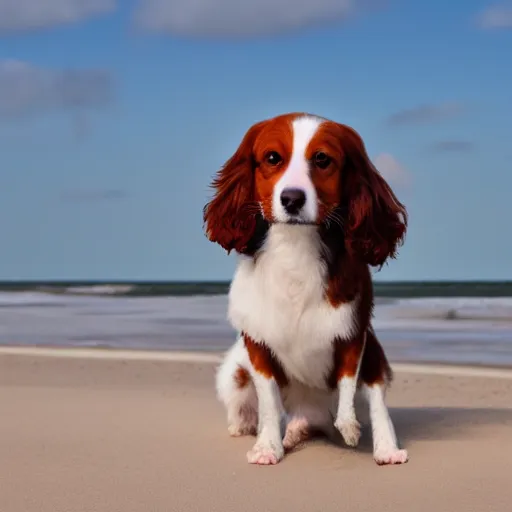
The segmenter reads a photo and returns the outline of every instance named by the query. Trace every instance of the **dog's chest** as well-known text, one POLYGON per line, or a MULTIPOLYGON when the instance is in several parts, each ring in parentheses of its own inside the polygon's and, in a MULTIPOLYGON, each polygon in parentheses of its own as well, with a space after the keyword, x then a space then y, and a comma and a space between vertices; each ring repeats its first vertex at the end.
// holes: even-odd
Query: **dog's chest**
POLYGON ((320 240, 315 228, 300 226, 272 226, 264 250, 255 262, 251 259, 241 259, 230 288, 228 315, 233 327, 246 333, 257 342, 262 342, 271 348, 289 376, 311 386, 325 387, 325 379, 333 365, 333 342, 336 337, 348 338, 353 328, 353 304, 346 304, 334 309, 325 298, 326 276, 326 265, 320 257, 320 240))

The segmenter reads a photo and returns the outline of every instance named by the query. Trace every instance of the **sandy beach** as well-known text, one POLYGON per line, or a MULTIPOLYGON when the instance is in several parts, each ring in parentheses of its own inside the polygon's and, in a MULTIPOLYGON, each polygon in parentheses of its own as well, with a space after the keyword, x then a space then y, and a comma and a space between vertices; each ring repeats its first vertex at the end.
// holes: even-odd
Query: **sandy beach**
POLYGON ((274 467, 257 467, 246 464, 245 453, 254 441, 250 438, 231 439, 227 434, 223 410, 215 399, 213 385, 214 363, 206 361, 191 362, 165 360, 149 355, 145 361, 135 357, 55 357, 30 351, 23 355, 0 352, 0 511, 5 512, 176 512, 281 511, 310 512, 351 511, 506 512, 512 509, 512 373, 471 375, 471 369, 457 372, 398 369, 388 400, 400 440, 409 451, 410 463, 399 467, 378 467, 372 459, 368 432, 365 428, 361 446, 355 450, 331 445, 320 439, 308 443, 274 467))

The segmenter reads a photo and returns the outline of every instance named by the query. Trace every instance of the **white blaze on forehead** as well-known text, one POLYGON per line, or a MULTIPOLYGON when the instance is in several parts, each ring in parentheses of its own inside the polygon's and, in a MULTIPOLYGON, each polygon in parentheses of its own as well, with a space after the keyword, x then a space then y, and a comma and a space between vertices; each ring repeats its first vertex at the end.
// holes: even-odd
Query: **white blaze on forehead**
POLYGON ((301 213, 299 214, 299 218, 306 222, 315 222, 318 211, 316 191, 312 182, 310 175, 309 163, 306 157, 306 151, 323 120, 312 116, 301 116, 292 121, 293 146, 292 154, 287 168, 280 179, 277 183, 274 190, 273 205, 273 211, 275 220, 285 222, 290 219, 288 215, 281 204, 280 197, 283 190, 287 188, 301 189, 306 194, 306 202, 301 213))

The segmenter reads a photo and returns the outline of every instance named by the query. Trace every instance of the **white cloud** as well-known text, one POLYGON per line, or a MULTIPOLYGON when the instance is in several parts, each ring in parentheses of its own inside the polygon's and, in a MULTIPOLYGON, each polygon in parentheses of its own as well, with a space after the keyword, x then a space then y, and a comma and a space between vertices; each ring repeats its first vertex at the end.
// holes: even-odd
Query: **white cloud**
POLYGON ((69 110, 77 112, 105 106, 112 101, 113 93, 113 80, 109 71, 100 69, 76 69, 58 70, 41 68, 22 61, 14 60, 0 60, 0 118, 20 118, 42 113, 53 110, 69 110))
POLYGON ((481 28, 486 29, 512 29, 512 3, 507 4, 495 5, 483 11, 478 18, 478 22, 481 28))
POLYGON ((388 153, 381 153, 374 158, 373 162, 375 166, 386 180, 397 185, 408 185, 410 182, 410 175, 408 171, 401 163, 397 161, 395 157, 388 153))
POLYGON ((0 33, 34 30, 59 25, 72 23, 112 12, 116 7, 116 0, 0 0, 0 33))
POLYGON ((139 0, 135 15, 136 24, 145 30, 183 36, 226 37, 242 38, 263 35, 277 34, 288 31, 343 20, 351 16, 362 8, 370 7, 376 4, 380 4, 383 0, 214 0, 139 0))

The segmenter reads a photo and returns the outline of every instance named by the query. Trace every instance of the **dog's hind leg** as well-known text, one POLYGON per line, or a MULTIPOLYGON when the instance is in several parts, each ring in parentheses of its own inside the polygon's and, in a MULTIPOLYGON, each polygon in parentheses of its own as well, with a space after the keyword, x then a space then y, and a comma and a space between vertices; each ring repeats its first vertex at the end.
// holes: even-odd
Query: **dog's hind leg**
POLYGON ((248 361, 243 339, 239 339, 228 351, 216 374, 216 383, 217 397, 224 405, 227 411, 228 431, 231 436, 256 435, 258 422, 258 402, 255 388, 247 368, 248 361))

